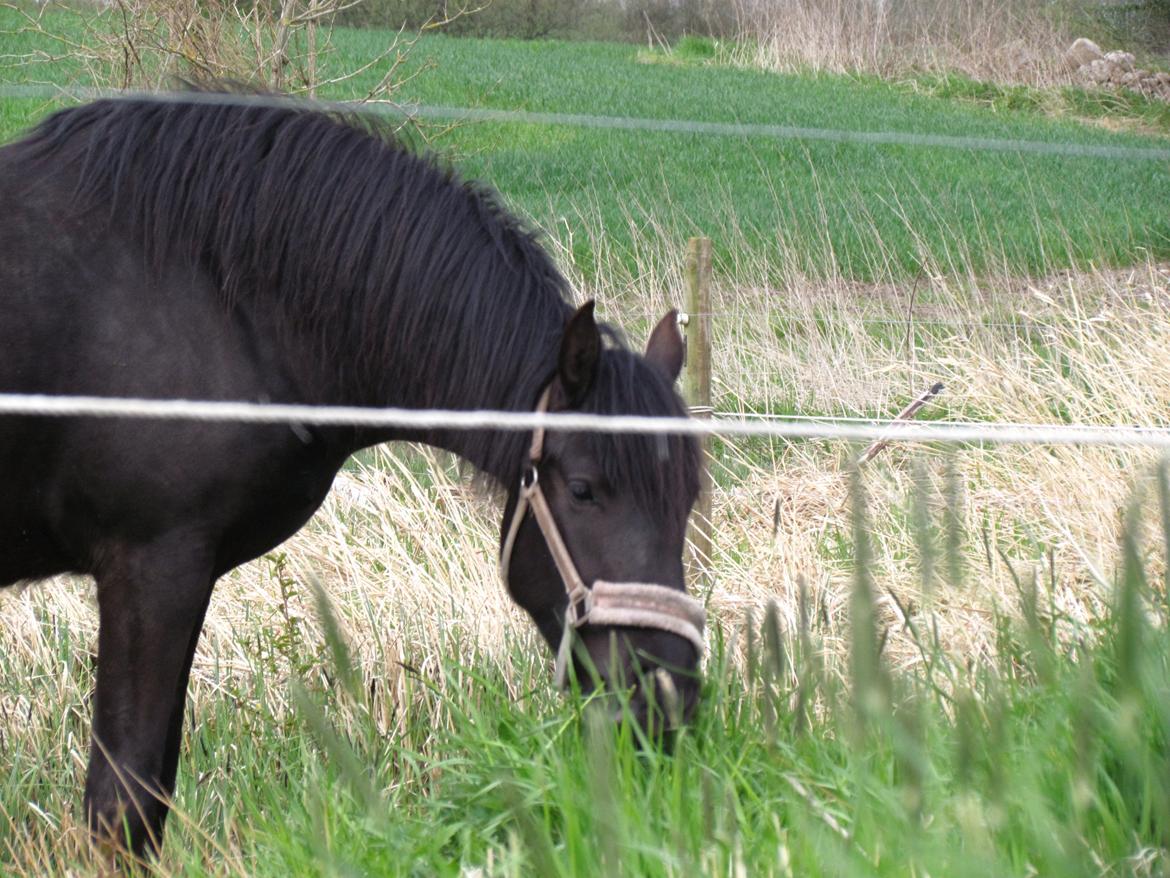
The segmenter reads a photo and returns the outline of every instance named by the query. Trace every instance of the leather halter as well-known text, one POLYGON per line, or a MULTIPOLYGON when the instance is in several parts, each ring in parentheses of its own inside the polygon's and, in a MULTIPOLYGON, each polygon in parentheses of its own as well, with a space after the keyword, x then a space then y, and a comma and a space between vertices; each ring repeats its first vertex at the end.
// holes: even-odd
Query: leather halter
MULTIPOLYGON (((570 554, 539 483, 538 466, 542 458, 545 432, 544 427, 537 427, 533 433, 528 462, 522 474, 514 513, 502 547, 499 568, 503 584, 508 587, 508 572, 516 538, 527 513, 531 510, 543 535, 566 590, 568 602, 565 614, 565 633, 557 656, 556 679, 558 685, 564 686, 571 630, 587 625, 640 627, 663 630, 689 640, 700 656, 704 653, 704 636, 705 613, 701 603, 680 590, 663 585, 648 583, 595 581, 590 588, 584 583, 570 554)), ((551 388, 545 388, 536 407, 536 413, 547 413, 551 388)))

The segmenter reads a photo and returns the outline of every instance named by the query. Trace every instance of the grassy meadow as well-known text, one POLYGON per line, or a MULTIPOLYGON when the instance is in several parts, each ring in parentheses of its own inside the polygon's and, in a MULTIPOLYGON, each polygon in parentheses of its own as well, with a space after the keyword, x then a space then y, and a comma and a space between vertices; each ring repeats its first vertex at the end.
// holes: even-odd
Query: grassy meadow
MULTIPOLYGON (((160 872, 165 875, 1086 875, 1162 875, 1170 872, 1170 598, 1170 489, 1156 454, 1138 449, 895 445, 855 474, 847 442, 758 440, 714 444, 714 551, 702 584, 712 623, 703 710, 666 754, 600 727, 591 705, 552 691, 549 656, 495 579, 499 500, 470 487, 453 460, 420 448, 378 449, 347 466, 318 516, 286 545, 220 582, 195 662, 183 761, 160 872)), ((716 409, 782 415, 887 416, 936 380, 947 387, 923 418, 1164 425, 1170 400, 1170 285, 1167 163, 490 123, 462 126, 435 139, 435 147, 544 229, 548 245, 577 287, 640 344, 653 320, 681 301, 684 238, 702 231, 717 241, 713 315, 716 409)), ((424 38, 411 63, 433 62, 401 97, 433 104, 1119 145, 1167 145, 1155 125, 1108 126, 1025 102, 1013 106, 860 77, 783 74, 696 64, 646 63, 634 46, 424 38)), ((0 871, 12 875, 93 874, 80 811, 97 624, 89 582, 65 579, 0 594, 0 871)), ((341 32, 330 64, 345 69, 386 43, 384 32, 341 32)), ((0 139, 8 139, 48 109, 44 101, 0 100, 0 139)), ((64 65, 8 69, 7 81, 71 80, 64 65)), ((2 55, 28 51, 28 36, 7 35, 2 55)))
MULTIPOLYGON (((439 136, 434 146, 467 173, 496 187, 510 203, 567 248, 566 258, 594 279, 620 266, 625 274, 640 275, 654 256, 642 248, 643 237, 681 239, 699 232, 712 237, 725 273, 747 256, 824 277, 838 272, 857 279, 908 278, 925 271, 982 273, 1096 262, 1119 264, 1170 254, 1170 225, 1162 208, 1170 194, 1166 162, 1023 156, 1014 153, 671 133, 617 131, 584 127, 476 123, 439 136)), ((1164 140, 1141 131, 1119 132, 1035 111, 987 108, 866 77, 784 75, 735 67, 644 63, 652 56, 632 45, 466 39, 426 36, 410 53, 400 77, 423 71, 394 95, 404 103, 855 130, 1117 146, 1164 146, 1164 140)), ((358 68, 388 45, 394 35, 378 30, 340 31, 323 63, 323 79, 358 68)), ((6 74, 9 81, 69 82, 82 75, 78 65, 67 62, 13 65, 6 74)), ((9 102, 0 112, 0 136, 8 140, 36 115, 36 102, 9 102)), ((385 72, 380 65, 345 83, 322 89, 322 96, 349 98, 370 90, 385 72)), ((59 50, 27 34, 12 33, 5 56, 20 58, 37 48, 59 50)), ((17 30, 20 20, 0 9, 0 29, 17 30)))

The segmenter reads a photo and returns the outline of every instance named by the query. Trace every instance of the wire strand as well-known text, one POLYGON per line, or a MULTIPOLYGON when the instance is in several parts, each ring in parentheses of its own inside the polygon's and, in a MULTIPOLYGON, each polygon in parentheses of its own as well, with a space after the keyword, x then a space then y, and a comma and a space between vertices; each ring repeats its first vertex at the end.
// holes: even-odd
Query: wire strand
POLYGON ((758 123, 725 122, 631 117, 383 102, 352 102, 311 100, 273 95, 253 95, 209 92, 160 92, 94 88, 9 84, 0 86, 0 98, 91 100, 101 98, 131 98, 136 100, 201 104, 300 107, 337 112, 389 116, 403 119, 453 123, 484 122, 568 126, 601 129, 845 143, 873 146, 905 146, 1072 157, 1152 161, 1170 161, 1170 149, 1120 146, 889 131, 871 131, 758 123))
POLYGON ((553 413, 470 410, 378 408, 167 399, 151 399, 25 394, 0 394, 0 416, 138 418, 142 419, 416 429, 529 431, 535 429, 641 434, 671 434, 864 441, 888 439, 904 442, 935 442, 1040 445, 1131 446, 1170 449, 1170 428, 1146 426, 1107 426, 1036 424, 957 423, 937 424, 902 421, 892 424, 789 422, 761 421, 723 416, 709 419, 623 415, 597 415, 573 412, 553 413))

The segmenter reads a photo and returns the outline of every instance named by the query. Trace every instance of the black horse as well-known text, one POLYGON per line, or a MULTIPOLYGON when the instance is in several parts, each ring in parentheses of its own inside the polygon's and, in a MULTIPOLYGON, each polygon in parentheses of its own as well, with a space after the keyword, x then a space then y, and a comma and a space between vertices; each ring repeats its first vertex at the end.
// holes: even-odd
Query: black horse
MULTIPOLYGON (((545 395, 551 410, 678 416, 686 412, 673 388, 682 360, 681 338, 669 314, 653 332, 644 356, 631 352, 594 320, 592 303, 573 311, 565 281, 533 236, 485 191, 399 143, 375 123, 295 105, 138 100, 106 100, 58 112, 0 152, 0 392, 531 411, 545 395)), ((0 419, 0 585, 71 571, 95 576, 100 617, 96 694, 85 800, 89 823, 100 838, 128 837, 135 853, 157 847, 175 780, 189 668, 215 579, 291 536, 317 509, 346 458, 360 448, 391 440, 416 440, 453 451, 506 490, 506 526, 528 461, 528 434, 501 431, 391 430, 19 416, 0 419)), ((700 455, 693 438, 549 433, 538 469, 540 484, 584 583, 642 581, 683 589, 683 531, 697 488, 700 455)), ((604 682, 657 679, 666 668, 686 709, 697 700, 697 651, 691 641, 663 630, 586 625, 580 639, 604 682)), ((550 644, 559 643, 567 594, 541 532, 529 515, 516 533, 507 586, 550 644)), ((633 696, 642 712, 653 694, 644 682, 633 696)))

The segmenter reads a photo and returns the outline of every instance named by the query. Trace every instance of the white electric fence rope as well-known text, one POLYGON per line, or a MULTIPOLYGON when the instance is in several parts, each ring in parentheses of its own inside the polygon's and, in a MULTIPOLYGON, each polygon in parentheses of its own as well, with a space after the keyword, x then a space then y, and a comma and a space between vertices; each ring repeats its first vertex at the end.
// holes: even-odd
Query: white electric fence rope
POLYGON ((760 123, 714 122, 482 108, 465 108, 433 105, 309 100, 293 97, 206 92, 156 92, 110 89, 9 84, 0 86, 0 98, 95 100, 99 98, 117 98, 176 103, 297 107, 337 112, 397 117, 407 121, 418 120, 449 123, 484 122, 571 126, 603 129, 845 143, 955 149, 979 151, 1113 159, 1170 161, 1170 149, 1151 147, 1132 147, 890 131, 866 131, 760 123))
POLYGON ((214 401, 144 399, 26 394, 0 394, 0 416, 139 418, 143 419, 378 428, 529 431, 539 427, 551 430, 580 431, 621 434, 673 434, 865 441, 881 439, 903 442, 934 442, 1051 445, 1138 446, 1170 450, 1170 427, 1063 425, 1041 424, 950 423, 938 424, 915 422, 868 424, 758 421, 721 417, 714 420, 626 415, 598 415, 573 412, 547 413, 482 410, 407 409, 214 401))

